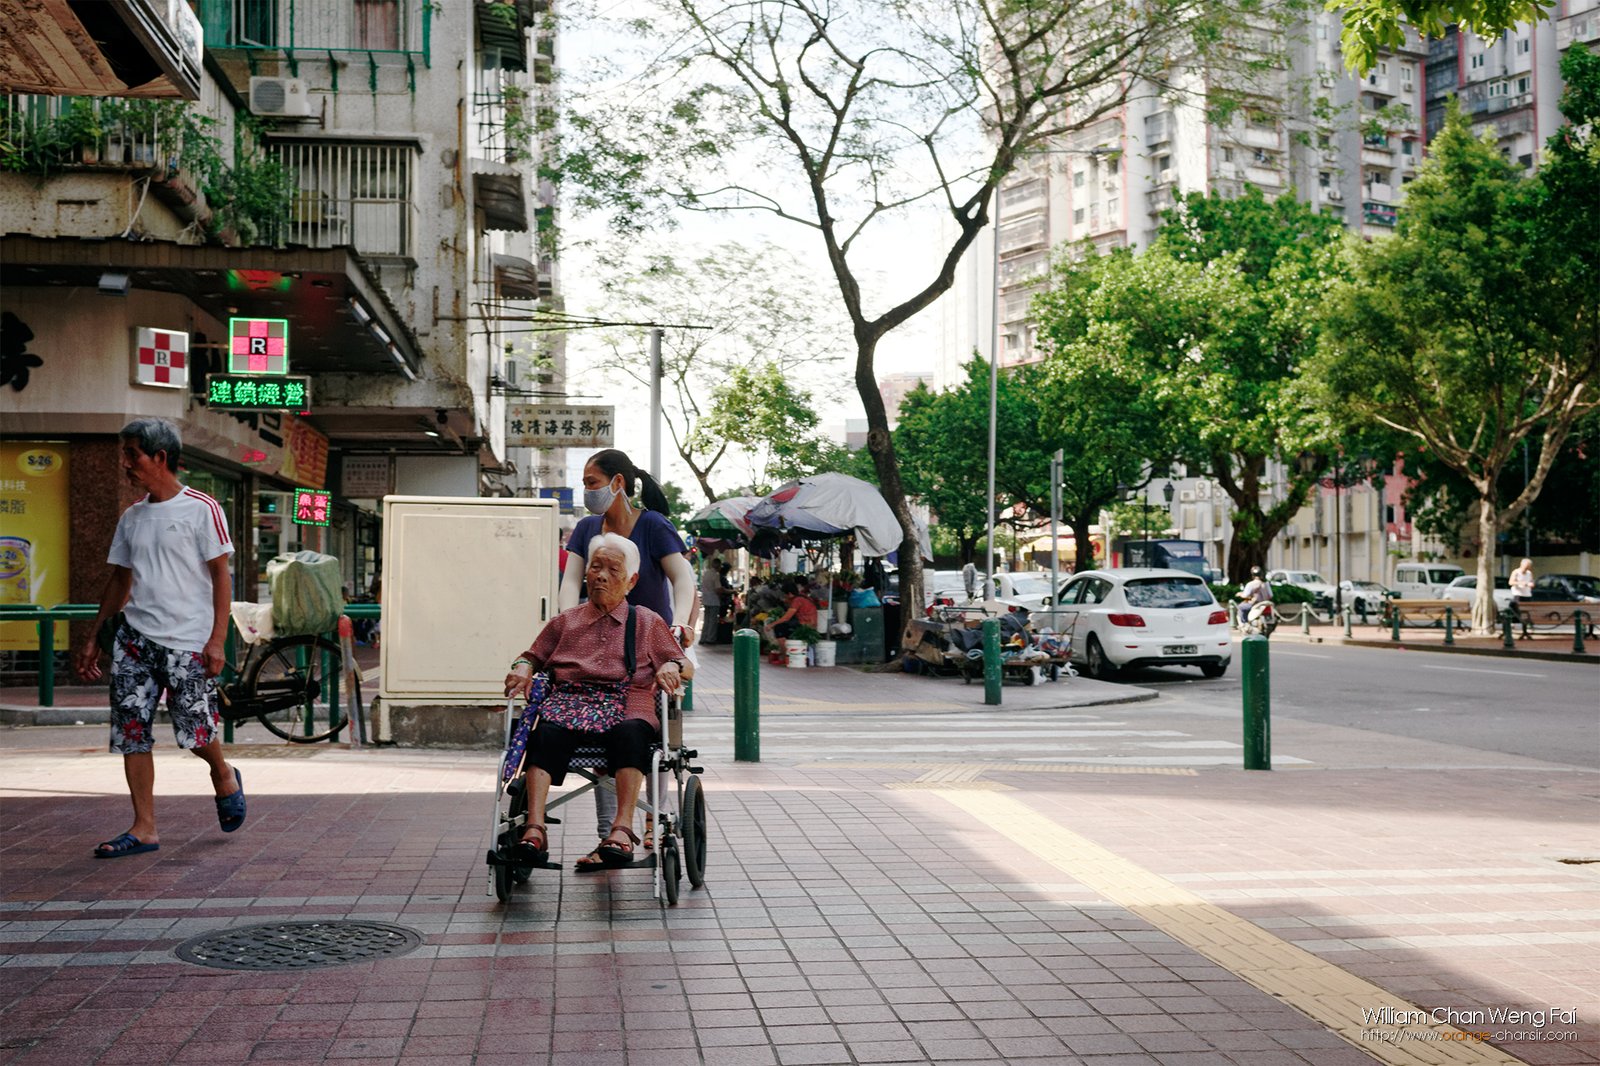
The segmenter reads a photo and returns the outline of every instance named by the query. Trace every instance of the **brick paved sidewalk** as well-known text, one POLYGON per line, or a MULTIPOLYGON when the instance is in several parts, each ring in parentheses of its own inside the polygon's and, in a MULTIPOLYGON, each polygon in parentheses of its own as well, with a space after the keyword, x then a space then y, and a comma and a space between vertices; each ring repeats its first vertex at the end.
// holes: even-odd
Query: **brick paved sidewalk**
MULTIPOLYGON (((492 758, 483 754, 250 745, 236 749, 250 796, 250 822, 235 836, 220 835, 194 759, 158 748, 162 850, 105 862, 88 853, 128 818, 119 763, 69 728, 58 747, 0 750, 0 1064, 316 1062, 538 1064, 1085 1063, 1090 1066, 1600 1061, 1594 919, 1600 916, 1600 866, 1562 862, 1597 858, 1594 774, 1566 771, 1073 771, 869 769, 805 763, 732 764, 727 751, 703 751, 712 824, 707 885, 666 913, 650 897, 648 872, 542 873, 506 907, 484 894, 492 758), (177 961, 171 952, 185 937, 245 923, 311 918, 391 921, 419 932, 422 946, 403 957, 307 972, 241 974, 177 961), (1575 1009, 1576 1022, 1363 1024, 1362 1012, 1575 1009)), ((584 817, 554 830, 554 854, 568 863, 593 843, 584 817)))

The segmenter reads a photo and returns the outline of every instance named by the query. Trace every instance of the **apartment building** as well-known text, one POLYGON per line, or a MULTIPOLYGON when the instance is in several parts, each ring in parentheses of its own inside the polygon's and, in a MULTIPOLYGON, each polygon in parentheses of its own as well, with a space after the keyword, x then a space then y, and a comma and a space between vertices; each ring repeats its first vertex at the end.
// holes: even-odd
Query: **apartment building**
MULTIPOLYGON (((1240 48, 1282 57, 1254 81, 1230 86, 1243 103, 1225 124, 1210 123, 1200 105, 1208 89, 1204 71, 1185 71, 1166 94, 1130 92, 1128 103, 1093 127, 1028 159, 1007 178, 998 195, 997 225, 974 246, 940 312, 941 367, 996 350, 1002 368, 1040 359, 1029 309, 1053 257, 1085 242, 1097 248, 1149 246, 1166 210, 1189 192, 1239 193, 1253 185, 1271 198, 1292 193, 1341 218, 1351 230, 1373 240, 1392 232, 1403 209, 1404 187, 1418 172, 1428 138, 1442 126, 1447 99, 1454 94, 1479 129, 1493 129, 1507 157, 1532 167, 1540 147, 1559 125, 1559 53, 1600 39, 1600 0, 1565 0, 1551 20, 1518 28, 1489 43, 1454 33, 1438 42, 1411 35, 1359 79, 1346 72, 1339 43, 1340 14, 1313 8, 1295 28, 1260 22, 1239 37, 1240 48)), ((1397 475, 1380 494, 1371 487, 1322 491, 1273 548, 1273 565, 1332 568, 1337 538, 1343 576, 1381 581, 1395 556, 1440 550, 1419 539, 1399 500, 1404 480, 1397 475)), ((1170 527, 1176 535, 1205 542, 1208 557, 1220 566, 1232 531, 1227 497, 1203 478, 1179 478, 1170 527)))
MULTIPOLYGON (((563 395, 566 363, 559 333, 534 332, 530 316, 560 306, 554 189, 535 171, 554 131, 556 39, 546 0, 490 0, 446 5, 420 0, 197 0, 191 6, 128 0, 138 10, 188 13, 195 23, 194 102, 74 95, 85 79, 54 85, 12 76, 1 83, 6 165, 0 176, 0 295, 6 353, 28 353, 30 370, 0 400, 9 448, 47 450, 67 476, 59 501, 34 500, 70 526, 70 544, 34 602, 95 601, 109 539, 119 511, 115 432, 133 416, 169 417, 185 435, 185 480, 223 503, 236 539, 236 596, 254 599, 270 557, 305 546, 340 556, 349 588, 364 592, 378 567, 378 499, 385 494, 525 495, 565 480, 565 454, 507 446, 505 404, 563 395), (265 369, 286 374, 270 391, 252 378, 226 394, 207 377, 265 369), (321 523, 302 522, 300 490, 313 490, 321 523)), ((39 39, 73 28, 36 24, 39 39)))

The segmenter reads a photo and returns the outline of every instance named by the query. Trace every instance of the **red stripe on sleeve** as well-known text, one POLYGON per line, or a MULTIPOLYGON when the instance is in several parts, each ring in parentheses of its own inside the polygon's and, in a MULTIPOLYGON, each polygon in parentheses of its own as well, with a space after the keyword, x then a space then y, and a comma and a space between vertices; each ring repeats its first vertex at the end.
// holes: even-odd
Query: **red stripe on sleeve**
POLYGON ((209 507, 213 521, 214 529, 220 544, 226 546, 231 544, 220 505, 212 498, 191 488, 185 487, 185 494, 201 501, 209 507))

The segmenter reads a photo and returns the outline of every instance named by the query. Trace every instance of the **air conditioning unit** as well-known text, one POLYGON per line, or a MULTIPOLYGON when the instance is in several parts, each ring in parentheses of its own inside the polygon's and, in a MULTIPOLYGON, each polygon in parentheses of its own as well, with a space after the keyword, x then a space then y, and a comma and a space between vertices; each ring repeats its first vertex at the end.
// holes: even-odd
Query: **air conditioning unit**
POLYGON ((1193 503, 1196 497, 1193 489, 1185 489, 1180 491, 1179 495, 1180 503, 1193 503))
POLYGON ((1196 483, 1195 490, 1197 500, 1207 500, 1211 498, 1211 486, 1209 482, 1203 480, 1196 483))
POLYGON ((1334 201, 1338 201, 1342 200, 1342 191, 1336 188, 1329 188, 1327 191, 1327 199, 1334 201))
POLYGON ((311 102, 307 83, 303 79, 293 78, 255 76, 249 79, 249 109, 258 116, 288 117, 307 117, 311 115, 311 102))

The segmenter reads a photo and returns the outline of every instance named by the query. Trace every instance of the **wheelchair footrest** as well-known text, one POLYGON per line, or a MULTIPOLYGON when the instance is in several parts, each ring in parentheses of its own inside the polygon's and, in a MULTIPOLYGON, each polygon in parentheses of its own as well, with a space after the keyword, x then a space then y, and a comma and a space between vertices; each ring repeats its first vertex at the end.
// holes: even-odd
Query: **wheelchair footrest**
POLYGON ((547 859, 544 863, 536 864, 529 864, 505 857, 495 851, 491 850, 486 853, 486 864, 492 866, 535 869, 553 869, 558 870, 562 868, 560 864, 551 862, 547 859))

